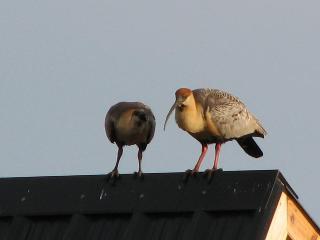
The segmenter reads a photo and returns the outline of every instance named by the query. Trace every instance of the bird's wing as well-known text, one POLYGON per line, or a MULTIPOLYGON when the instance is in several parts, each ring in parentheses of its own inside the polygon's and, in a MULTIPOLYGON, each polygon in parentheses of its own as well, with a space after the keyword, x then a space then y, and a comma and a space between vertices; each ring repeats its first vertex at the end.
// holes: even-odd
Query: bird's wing
POLYGON ((242 136, 250 134, 254 134, 258 130, 258 125, 255 117, 249 112, 244 104, 236 97, 226 92, 220 90, 214 89, 206 89, 206 95, 204 105, 204 113, 207 120, 211 122, 220 133, 222 138, 229 139, 238 138, 242 136))
POLYGON ((148 107, 147 106, 148 116, 149 114, 148 123, 149 126, 147 140, 147 144, 150 143, 154 135, 155 131, 156 123, 155 118, 150 108, 148 107))
POLYGON ((111 108, 106 115, 105 122, 105 128, 106 134, 109 140, 113 143, 116 141, 116 133, 115 126, 114 122, 115 120, 112 113, 112 108, 111 108))

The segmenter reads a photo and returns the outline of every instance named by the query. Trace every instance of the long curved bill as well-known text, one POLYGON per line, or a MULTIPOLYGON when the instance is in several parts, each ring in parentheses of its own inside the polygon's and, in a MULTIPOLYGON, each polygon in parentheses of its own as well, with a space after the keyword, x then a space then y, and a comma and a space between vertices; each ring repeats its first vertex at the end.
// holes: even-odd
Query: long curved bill
POLYGON ((170 109, 166 117, 165 123, 164 126, 164 131, 166 126, 166 125, 169 118, 173 111, 176 107, 178 104, 178 102, 177 99, 170 109))

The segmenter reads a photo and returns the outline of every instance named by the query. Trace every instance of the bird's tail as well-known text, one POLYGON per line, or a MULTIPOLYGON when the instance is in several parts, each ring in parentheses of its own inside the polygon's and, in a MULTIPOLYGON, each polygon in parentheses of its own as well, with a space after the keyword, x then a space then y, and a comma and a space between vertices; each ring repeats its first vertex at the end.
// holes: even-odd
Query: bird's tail
POLYGON ((238 143, 247 154, 253 157, 258 158, 263 156, 263 152, 262 151, 254 140, 251 136, 247 136, 237 139, 237 141, 238 143))

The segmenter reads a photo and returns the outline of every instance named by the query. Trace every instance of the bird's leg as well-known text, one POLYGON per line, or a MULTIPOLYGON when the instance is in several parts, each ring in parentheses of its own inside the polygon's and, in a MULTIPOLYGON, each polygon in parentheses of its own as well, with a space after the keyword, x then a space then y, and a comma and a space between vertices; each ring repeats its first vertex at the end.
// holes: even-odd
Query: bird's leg
POLYGON ((214 171, 218 169, 218 163, 221 147, 221 143, 216 143, 215 148, 215 158, 213 168, 214 171))
POLYGON ((192 169, 192 174, 193 174, 199 171, 200 166, 205 156, 208 149, 208 145, 206 144, 202 144, 202 151, 200 156, 193 170, 192 169))
POLYGON ((118 145, 118 151, 116 164, 113 170, 108 174, 111 179, 116 178, 114 177, 119 177, 118 168, 119 162, 121 158, 123 151, 123 147, 120 145, 118 145))
POLYGON ((208 181, 211 181, 212 176, 214 172, 218 170, 218 164, 219 158, 221 147, 222 144, 220 143, 216 143, 215 148, 215 155, 214 164, 212 169, 207 169, 205 172, 206 177, 207 175, 208 181))
POLYGON ((205 156, 208 149, 208 145, 206 144, 202 144, 202 151, 200 156, 193 170, 188 169, 185 174, 184 181, 187 181, 190 175, 194 175, 199 172, 199 169, 202 162, 205 156))
POLYGON ((141 166, 142 158, 142 152, 143 152, 141 148, 139 146, 138 156, 138 160, 139 168, 138 172, 135 172, 134 175, 139 177, 143 177, 143 174, 141 166))

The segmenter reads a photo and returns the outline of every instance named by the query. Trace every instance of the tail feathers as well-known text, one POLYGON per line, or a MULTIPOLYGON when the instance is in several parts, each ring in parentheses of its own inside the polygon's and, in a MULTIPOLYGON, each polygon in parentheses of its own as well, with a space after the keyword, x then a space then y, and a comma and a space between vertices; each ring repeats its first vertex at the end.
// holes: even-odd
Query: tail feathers
POLYGON ((237 139, 237 141, 238 143, 247 154, 253 157, 258 158, 263 156, 263 152, 262 151, 252 137, 247 137, 249 136, 237 139))
POLYGON ((258 137, 262 137, 263 138, 266 134, 267 136, 267 131, 264 129, 262 125, 259 121, 259 120, 256 119, 257 129, 256 128, 256 133, 258 133, 258 137))

